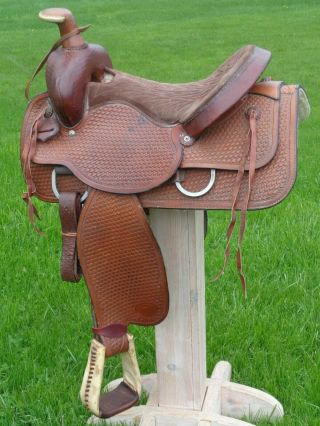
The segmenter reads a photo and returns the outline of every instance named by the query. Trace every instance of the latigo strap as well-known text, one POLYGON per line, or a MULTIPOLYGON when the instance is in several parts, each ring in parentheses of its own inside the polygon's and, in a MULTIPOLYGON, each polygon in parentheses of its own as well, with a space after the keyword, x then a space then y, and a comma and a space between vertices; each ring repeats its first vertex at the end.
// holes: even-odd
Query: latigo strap
POLYGON ((80 280, 81 276, 80 266, 78 261, 76 244, 77 230, 77 226, 81 210, 80 193, 62 192, 59 196, 59 209, 62 232, 62 242, 61 265, 61 276, 64 281, 77 282, 80 280))

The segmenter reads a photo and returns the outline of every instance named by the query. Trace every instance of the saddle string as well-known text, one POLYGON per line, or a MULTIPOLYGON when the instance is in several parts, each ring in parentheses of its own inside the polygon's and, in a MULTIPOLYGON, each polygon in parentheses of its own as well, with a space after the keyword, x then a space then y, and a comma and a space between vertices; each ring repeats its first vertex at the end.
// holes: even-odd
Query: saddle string
POLYGON ((241 251, 244 233, 246 228, 246 222, 247 212, 253 185, 255 173, 257 150, 257 135, 256 122, 257 116, 256 111, 252 110, 249 117, 250 127, 250 151, 249 168, 248 189, 240 215, 240 225, 238 241, 238 246, 236 260, 237 268, 239 272, 241 282, 245 298, 247 297, 247 289, 246 280, 245 276, 243 272, 242 261, 242 255, 241 251))
POLYGON ((37 227, 35 223, 35 219, 40 219, 38 212, 36 208, 32 202, 31 198, 34 194, 36 192, 36 188, 32 177, 31 166, 31 161, 36 149, 36 143, 37 139, 39 122, 43 116, 43 112, 41 112, 36 118, 32 126, 31 125, 30 133, 28 138, 26 138, 27 142, 24 147, 21 155, 24 175, 26 180, 27 187, 27 191, 23 193, 22 198, 26 203, 28 207, 28 213, 29 219, 34 229, 38 233, 41 235, 44 233, 37 227))
POLYGON ((224 273, 229 260, 231 248, 231 241, 237 220, 237 203, 239 199, 241 187, 245 171, 245 165, 249 154, 249 173, 248 190, 241 209, 240 218, 240 225, 238 241, 238 246, 236 258, 237 270, 238 268, 244 296, 246 299, 247 293, 246 279, 243 272, 242 263, 242 257, 241 250, 243 238, 246 226, 246 216, 254 179, 256 162, 256 154, 257 136, 256 125, 257 115, 255 111, 251 109, 249 116, 249 123, 248 142, 244 144, 243 151, 237 174, 234 188, 232 198, 231 219, 226 234, 226 247, 224 255, 224 263, 220 271, 213 279, 213 281, 217 281, 224 273))
POLYGON ((224 262, 223 266, 221 270, 214 279, 214 281, 218 280, 223 274, 227 265, 229 259, 230 253, 230 249, 231 239, 236 223, 237 218, 236 209, 236 205, 239 195, 242 179, 244 175, 245 164, 249 151, 249 144, 246 143, 243 148, 243 151, 237 175, 232 197, 231 219, 226 233, 226 237, 227 241, 226 246, 224 257, 224 262))
POLYGON ((47 61, 50 54, 63 44, 64 41, 87 30, 90 26, 91 25, 85 25, 87 26, 78 27, 73 30, 67 34, 66 34, 56 41, 51 48, 43 58, 39 64, 36 68, 32 76, 28 82, 27 83, 25 89, 25 96, 28 101, 29 99, 29 94, 31 85, 33 81, 36 76, 41 70, 47 61))

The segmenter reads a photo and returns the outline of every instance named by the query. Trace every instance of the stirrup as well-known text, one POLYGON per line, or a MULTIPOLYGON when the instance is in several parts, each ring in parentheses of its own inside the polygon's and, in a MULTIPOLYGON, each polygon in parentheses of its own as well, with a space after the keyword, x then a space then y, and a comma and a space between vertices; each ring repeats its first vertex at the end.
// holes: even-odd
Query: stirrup
POLYGON ((95 415, 99 417, 106 418, 111 417, 129 408, 137 403, 141 394, 141 378, 137 360, 133 336, 127 333, 129 344, 129 348, 127 352, 121 354, 123 373, 123 380, 115 389, 103 394, 100 396, 103 377, 106 347, 95 339, 92 340, 87 363, 80 392, 80 397, 83 404, 95 415))

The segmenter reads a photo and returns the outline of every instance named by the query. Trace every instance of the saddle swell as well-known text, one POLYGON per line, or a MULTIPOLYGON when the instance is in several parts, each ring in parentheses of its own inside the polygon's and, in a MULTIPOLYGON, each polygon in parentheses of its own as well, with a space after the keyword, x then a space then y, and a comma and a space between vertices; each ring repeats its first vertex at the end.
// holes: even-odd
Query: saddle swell
POLYGON ((61 271, 62 279, 75 282, 83 275, 88 288, 94 312, 93 338, 81 389, 81 401, 97 416, 110 417, 134 405, 140 398, 141 380, 132 337, 128 332, 129 324, 154 325, 162 321, 168 313, 169 299, 165 268, 160 250, 148 224, 144 209, 148 207, 206 209, 230 209, 231 213, 223 271, 229 256, 229 242, 237 220, 236 209, 241 210, 237 262, 241 281, 245 292, 246 284, 242 269, 241 250, 247 210, 272 206, 285 197, 293 185, 296 172, 296 135, 299 87, 271 81, 256 83, 270 60, 270 52, 252 45, 240 49, 206 79, 186 84, 170 84, 151 81, 115 70, 107 53, 102 47, 85 43, 80 33, 86 28, 78 28, 71 13, 67 9, 54 8, 40 12, 41 19, 58 24, 61 37, 44 58, 34 74, 47 62, 46 76, 48 92, 35 97, 28 105, 21 134, 21 163, 28 190, 25 196, 31 214, 35 214, 30 198, 34 195, 48 202, 59 202, 62 233, 62 254, 61 271), (114 390, 100 395, 105 359, 120 353, 123 366, 123 382, 114 390))
POLYGON ((104 68, 111 65, 110 60, 105 50, 101 46, 83 43, 83 45, 78 47, 71 47, 62 49, 58 49, 49 56, 47 63, 46 78, 48 93, 60 122, 66 127, 71 128, 80 122, 83 116, 85 107, 84 103, 85 93, 87 85, 90 81, 101 81, 104 76, 104 68))
POLYGON ((93 44, 87 44, 80 34, 88 28, 88 26, 79 28, 72 14, 69 10, 62 8, 50 8, 40 12, 39 17, 45 21, 55 23, 58 25, 61 37, 52 47, 39 64, 27 86, 25 92, 27 99, 29 94, 29 90, 32 82, 43 66, 47 63, 46 74, 46 80, 48 91, 52 106, 55 111, 56 118, 64 127, 72 127, 79 123, 84 113, 84 102, 86 87, 90 81, 101 81, 104 76, 104 68, 113 66, 111 60, 105 49, 101 46, 93 44))

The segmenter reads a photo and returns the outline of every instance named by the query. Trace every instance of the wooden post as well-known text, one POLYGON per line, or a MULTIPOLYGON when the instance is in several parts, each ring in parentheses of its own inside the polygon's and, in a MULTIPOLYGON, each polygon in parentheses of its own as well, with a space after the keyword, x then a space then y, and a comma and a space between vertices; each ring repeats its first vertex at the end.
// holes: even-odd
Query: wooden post
POLYGON ((176 407, 200 410, 203 402, 206 386, 206 354, 205 331, 205 306, 204 237, 204 216, 203 211, 158 209, 150 211, 150 223, 163 255, 168 281, 170 300, 170 309, 167 317, 156 329, 157 379, 158 405, 162 407, 176 407))

